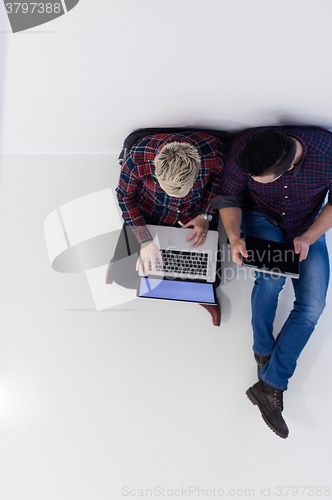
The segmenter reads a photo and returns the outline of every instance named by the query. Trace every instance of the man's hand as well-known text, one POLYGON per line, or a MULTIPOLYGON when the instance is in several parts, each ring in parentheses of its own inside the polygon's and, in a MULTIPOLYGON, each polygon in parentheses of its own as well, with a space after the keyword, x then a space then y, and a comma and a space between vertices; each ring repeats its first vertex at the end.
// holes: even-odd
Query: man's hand
POLYGON ((231 250, 232 258, 233 262, 242 265, 242 256, 244 257, 248 257, 248 253, 246 249, 245 240, 241 238, 237 238, 231 242, 231 250))
POLYGON ((308 254, 309 248, 312 242, 311 241, 308 236, 303 235, 299 237, 297 237, 293 240, 294 246, 294 250, 296 254, 300 254, 299 256, 299 260, 300 262, 306 259, 306 258, 308 254))
POLYGON ((193 226, 193 228, 186 240, 187 241, 193 240, 190 246, 195 246, 202 245, 205 241, 209 228, 209 223, 202 215, 198 215, 193 219, 186 224, 181 227, 186 228, 193 226))
POLYGON ((151 263, 151 270, 154 275, 156 271, 156 259, 158 259, 161 264, 164 265, 160 250, 157 247, 151 240, 147 242, 142 244, 141 247, 140 255, 137 261, 136 266, 136 271, 140 270, 143 274, 148 275, 149 273, 149 263, 151 263))

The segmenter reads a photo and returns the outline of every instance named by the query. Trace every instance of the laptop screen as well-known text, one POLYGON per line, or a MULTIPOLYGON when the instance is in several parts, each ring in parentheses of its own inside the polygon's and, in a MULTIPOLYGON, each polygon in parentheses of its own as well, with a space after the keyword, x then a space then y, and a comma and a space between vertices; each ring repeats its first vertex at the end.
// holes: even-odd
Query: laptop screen
POLYGON ((152 298, 182 301, 203 303, 212 304, 216 304, 215 290, 212 283, 202 283, 185 281, 169 280, 154 278, 139 277, 137 296, 144 298, 152 298))

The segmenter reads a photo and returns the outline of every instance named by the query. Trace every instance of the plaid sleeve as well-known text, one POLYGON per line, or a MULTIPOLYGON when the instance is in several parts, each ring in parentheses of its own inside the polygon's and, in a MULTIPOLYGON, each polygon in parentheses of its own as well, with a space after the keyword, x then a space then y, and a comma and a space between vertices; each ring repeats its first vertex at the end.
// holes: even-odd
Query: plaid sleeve
POLYGON ((235 207, 242 208, 242 204, 244 196, 243 194, 241 195, 236 196, 228 195, 220 195, 214 198, 211 203, 214 208, 219 209, 219 210, 224 208, 235 207))
POLYGON ((202 197, 199 209, 200 213, 208 214, 209 215, 213 215, 216 213, 216 209, 211 206, 211 202, 214 197, 218 194, 220 188, 222 171, 223 169, 222 155, 216 155, 214 159, 211 162, 211 171, 209 179, 207 183, 204 195, 202 197))
POLYGON ((227 155, 224 168, 222 172, 220 186, 219 195, 230 195, 236 197, 243 195, 248 183, 249 178, 248 174, 242 172, 236 163, 236 159, 240 150, 244 147, 243 141, 235 139, 229 152, 227 155))
POLYGON ((127 225, 131 226, 137 240, 141 244, 153 240, 145 224, 145 220, 140 211, 137 202, 136 192, 140 182, 140 178, 138 172, 138 167, 133 161, 130 154, 124 159, 120 175, 119 183, 116 189, 117 199, 122 212, 122 217, 127 225))

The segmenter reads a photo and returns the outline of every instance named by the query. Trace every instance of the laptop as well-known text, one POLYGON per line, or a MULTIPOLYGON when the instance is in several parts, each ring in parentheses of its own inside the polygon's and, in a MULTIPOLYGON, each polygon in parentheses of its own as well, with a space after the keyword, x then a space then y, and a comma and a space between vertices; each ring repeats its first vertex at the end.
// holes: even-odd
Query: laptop
POLYGON ((295 254, 293 245, 266 240, 248 236, 245 239, 248 255, 247 259, 243 257, 243 266, 253 268, 258 271, 276 275, 290 277, 298 279, 300 275, 299 254, 295 254))
POLYGON ((206 304, 218 304, 215 289, 213 285, 216 279, 216 275, 219 235, 217 231, 208 231, 204 244, 197 247, 190 247, 191 241, 185 241, 192 230, 173 227, 146 225, 156 245, 162 253, 164 265, 156 261, 156 272, 152 275, 151 267, 148 276, 139 270, 139 275, 137 291, 137 298, 149 298, 201 303, 206 304))

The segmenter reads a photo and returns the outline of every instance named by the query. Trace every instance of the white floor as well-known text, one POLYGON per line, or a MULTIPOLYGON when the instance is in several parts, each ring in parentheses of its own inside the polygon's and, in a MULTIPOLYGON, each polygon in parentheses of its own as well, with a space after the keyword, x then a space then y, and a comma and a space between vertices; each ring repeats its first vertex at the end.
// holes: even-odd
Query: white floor
MULTIPOLYGON (((207 312, 197 305, 135 300, 97 313, 85 275, 57 273, 51 269, 46 250, 43 223, 48 214, 63 204, 80 197, 116 185, 119 167, 114 157, 4 157, 1 162, 0 210, 1 232, 1 330, 0 389, 1 455, 0 500, 117 500, 123 498, 202 498, 227 496, 237 498, 325 497, 332 493, 331 474, 332 442, 330 385, 332 381, 330 324, 332 319, 330 294, 326 311, 301 357, 296 372, 285 395, 284 416, 290 428, 290 437, 283 441, 269 429, 244 393, 256 381, 255 366, 251 349, 250 304, 251 279, 230 279, 220 287, 223 315, 221 328, 213 327, 207 312)), ((276 326, 276 332, 292 307, 292 292, 290 284, 282 294, 276 326)))

